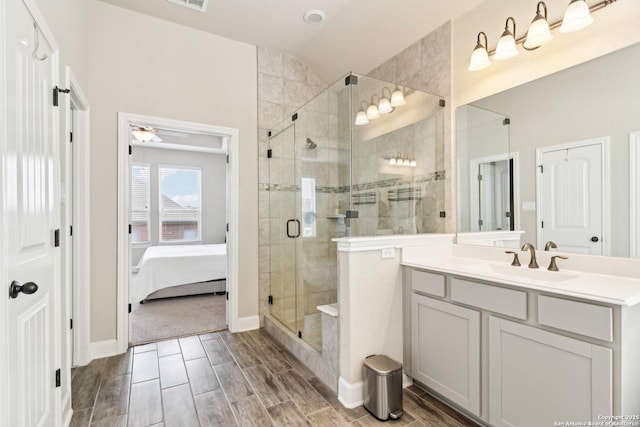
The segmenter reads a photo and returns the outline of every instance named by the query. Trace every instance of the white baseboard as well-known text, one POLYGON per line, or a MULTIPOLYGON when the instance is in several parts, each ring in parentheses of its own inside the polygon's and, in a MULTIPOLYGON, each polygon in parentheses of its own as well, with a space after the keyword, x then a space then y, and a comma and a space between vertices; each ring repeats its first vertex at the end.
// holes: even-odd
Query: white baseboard
POLYGON ((338 399, 346 408, 351 409, 361 406, 364 402, 363 398, 364 394, 363 385, 364 385, 363 380, 352 384, 348 382, 342 377, 340 376, 338 386, 338 399))
POLYGON ((406 388, 411 386, 412 384, 413 386, 413 379, 405 374, 403 373, 403 388, 406 388))
POLYGON ((259 315, 243 317, 238 318, 238 320, 233 330, 229 331, 234 333, 237 332, 241 332, 250 330, 259 329, 260 328, 259 315))
POLYGON ((91 360, 107 357, 113 356, 118 354, 117 347, 117 342, 116 338, 111 340, 108 340, 96 342, 91 342, 91 360))

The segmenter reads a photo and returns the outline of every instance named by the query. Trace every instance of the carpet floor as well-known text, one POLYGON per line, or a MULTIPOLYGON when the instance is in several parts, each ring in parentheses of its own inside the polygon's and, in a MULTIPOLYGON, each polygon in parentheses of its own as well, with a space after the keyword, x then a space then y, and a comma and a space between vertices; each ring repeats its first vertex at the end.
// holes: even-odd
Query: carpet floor
POLYGON ((223 330, 227 329, 226 322, 226 295, 217 295, 207 294, 205 295, 188 296, 147 301, 143 304, 135 304, 132 308, 131 318, 132 328, 131 345, 137 345, 153 341, 223 330))

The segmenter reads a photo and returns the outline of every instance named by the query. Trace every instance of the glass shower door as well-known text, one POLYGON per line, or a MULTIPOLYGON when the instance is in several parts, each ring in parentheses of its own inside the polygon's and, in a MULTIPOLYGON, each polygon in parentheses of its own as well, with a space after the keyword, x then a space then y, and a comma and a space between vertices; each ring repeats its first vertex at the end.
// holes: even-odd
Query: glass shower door
POLYGON ((299 229, 298 217, 296 210, 296 186, 294 170, 294 125, 289 121, 279 129, 272 130, 272 135, 269 141, 272 156, 269 160, 270 248, 270 282, 272 303, 271 314, 295 334, 298 330, 297 323, 296 266, 296 236, 299 229))

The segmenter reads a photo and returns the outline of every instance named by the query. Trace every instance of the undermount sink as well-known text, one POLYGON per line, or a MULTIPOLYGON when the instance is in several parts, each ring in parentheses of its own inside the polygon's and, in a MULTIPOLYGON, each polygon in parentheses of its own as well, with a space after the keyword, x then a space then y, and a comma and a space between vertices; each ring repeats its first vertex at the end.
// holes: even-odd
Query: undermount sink
POLYGON ((468 266, 464 269, 470 272, 497 274, 497 275, 506 276, 514 280, 521 279, 535 280, 547 282, 560 282, 577 278, 579 276, 540 269, 530 269, 526 266, 521 266, 519 267, 508 265, 497 264, 491 263, 485 264, 476 264, 468 266))

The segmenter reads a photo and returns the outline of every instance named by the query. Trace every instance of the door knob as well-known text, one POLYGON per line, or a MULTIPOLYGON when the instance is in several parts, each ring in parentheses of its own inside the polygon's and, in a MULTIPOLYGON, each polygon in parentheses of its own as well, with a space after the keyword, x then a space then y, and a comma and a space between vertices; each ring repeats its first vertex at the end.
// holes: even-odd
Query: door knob
POLYGON ((593 242, 598 242, 599 240, 600 239, 596 236, 592 236, 590 240, 593 242))
POLYGON ((21 286, 18 281, 12 281, 10 288, 9 294, 10 298, 14 299, 18 297, 21 292, 25 294, 31 294, 35 293, 38 289, 38 285, 33 282, 28 282, 21 286))

